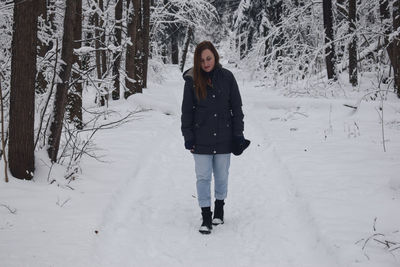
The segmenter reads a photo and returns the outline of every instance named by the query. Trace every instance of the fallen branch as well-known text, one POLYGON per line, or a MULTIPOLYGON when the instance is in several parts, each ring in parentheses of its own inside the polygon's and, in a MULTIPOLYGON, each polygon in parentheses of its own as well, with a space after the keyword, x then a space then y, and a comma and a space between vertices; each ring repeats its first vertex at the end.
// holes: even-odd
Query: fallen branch
POLYGON ((8 206, 4 204, 0 204, 0 206, 4 207, 9 210, 9 211, 11 214, 15 214, 16 213, 16 209, 12 209, 8 206))

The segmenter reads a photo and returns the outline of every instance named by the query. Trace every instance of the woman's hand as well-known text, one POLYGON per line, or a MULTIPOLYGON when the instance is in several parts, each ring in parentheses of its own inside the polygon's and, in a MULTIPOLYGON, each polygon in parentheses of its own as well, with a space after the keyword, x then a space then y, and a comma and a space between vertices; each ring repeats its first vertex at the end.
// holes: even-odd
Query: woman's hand
POLYGON ((187 140, 189 141, 185 141, 185 148, 191 152, 193 153, 194 151, 195 144, 194 140, 187 140))

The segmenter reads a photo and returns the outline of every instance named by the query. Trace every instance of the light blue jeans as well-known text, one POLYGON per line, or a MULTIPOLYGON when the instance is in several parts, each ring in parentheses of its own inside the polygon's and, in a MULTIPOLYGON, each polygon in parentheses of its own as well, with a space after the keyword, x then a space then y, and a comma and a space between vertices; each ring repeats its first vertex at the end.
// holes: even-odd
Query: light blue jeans
POLYGON ((214 196, 216 199, 223 200, 226 198, 227 194, 228 180, 230 161, 230 154, 219 154, 211 155, 197 154, 193 154, 195 163, 195 171, 197 180, 196 184, 198 201, 200 207, 211 207, 211 188, 212 172, 214 175, 214 196))

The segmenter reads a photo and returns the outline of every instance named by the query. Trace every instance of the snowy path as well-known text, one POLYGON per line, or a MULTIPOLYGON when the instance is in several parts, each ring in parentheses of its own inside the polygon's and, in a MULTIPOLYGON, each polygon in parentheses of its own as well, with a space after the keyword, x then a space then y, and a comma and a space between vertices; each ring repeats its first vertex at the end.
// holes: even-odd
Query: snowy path
MULTIPOLYGON (((296 266, 336 266, 335 262, 321 238, 305 201, 298 196, 295 188, 291 183, 291 176, 275 149, 273 144, 266 134, 265 126, 258 118, 264 111, 253 109, 253 113, 246 112, 246 133, 252 140, 252 144, 242 157, 232 157, 229 191, 226 207, 226 224, 214 228, 213 233, 209 236, 200 235, 197 231, 200 222, 200 214, 195 197, 195 183, 193 157, 183 149, 180 129, 179 106, 183 83, 178 72, 169 77, 178 77, 166 81, 165 86, 172 94, 169 100, 171 105, 176 105, 176 114, 168 115, 153 111, 144 114, 144 119, 121 127, 120 142, 126 147, 115 147, 109 142, 109 157, 126 159, 106 167, 116 170, 121 170, 121 183, 113 194, 113 201, 106 207, 102 223, 99 227, 99 234, 94 243, 93 261, 100 266, 296 266), (132 136, 141 142, 129 142, 132 136), (127 155, 121 158, 121 152, 127 155)), ((252 101, 251 95, 247 96, 248 101, 252 101)))
MULTIPOLYGON (((103 123, 115 121, 139 107, 151 110, 137 114, 134 120, 117 128, 97 132, 91 150, 104 163, 85 156, 80 164, 81 170, 74 180, 65 181, 65 166, 55 164, 51 170, 46 151, 38 151, 34 181, 11 179, 8 184, 0 183, 0 267, 41 266, 207 266, 334 267, 398 267, 400 260, 400 249, 388 248, 380 243, 388 240, 400 244, 400 217, 398 211, 400 203, 400 142, 399 99, 385 101, 385 124, 378 119, 379 101, 363 101, 357 112, 345 107, 344 103, 356 103, 357 96, 345 99, 331 98, 284 97, 280 89, 259 86, 247 73, 234 69, 243 98, 245 118, 245 136, 253 142, 241 157, 232 156, 224 225, 216 227, 208 237, 198 233, 201 217, 196 198, 194 163, 192 155, 184 149, 180 128, 180 108, 183 86, 180 72, 174 66, 165 66, 168 78, 160 84, 149 84, 149 89, 126 100, 112 101, 103 123), (384 126, 387 152, 382 151, 382 125, 384 126)), ((92 104, 93 96, 88 94, 85 106, 97 110, 92 104)))

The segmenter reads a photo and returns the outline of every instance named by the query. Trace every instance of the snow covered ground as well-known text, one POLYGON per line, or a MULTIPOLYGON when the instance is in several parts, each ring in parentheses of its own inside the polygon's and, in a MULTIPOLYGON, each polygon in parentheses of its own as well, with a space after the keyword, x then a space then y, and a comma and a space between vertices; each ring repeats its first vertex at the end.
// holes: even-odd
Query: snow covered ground
POLYGON ((228 197, 225 207, 225 224, 214 228, 211 235, 205 236, 198 233, 201 217, 196 198, 193 156, 184 149, 180 128, 180 108, 183 86, 183 81, 177 67, 166 68, 166 78, 161 84, 151 83, 142 95, 135 95, 129 99, 111 102, 107 121, 113 121, 138 108, 151 109, 146 112, 138 113, 136 119, 115 129, 99 131, 94 138, 104 164, 86 156, 82 162, 80 175, 69 184, 63 180, 63 166, 54 166, 49 176, 49 164, 44 151, 37 152, 36 171, 34 181, 22 181, 12 178, 8 184, 0 181, 0 266, 259 266, 283 267, 316 266, 365 266, 388 267, 400 265, 400 102, 396 98, 384 103, 384 128, 386 152, 382 149, 382 125, 378 114, 380 101, 362 101, 357 111, 343 105, 357 103, 357 97, 342 99, 290 98, 282 96, 279 90, 267 89, 241 72, 234 69, 243 98, 245 118, 245 136, 253 142, 241 157, 232 156, 228 197))

